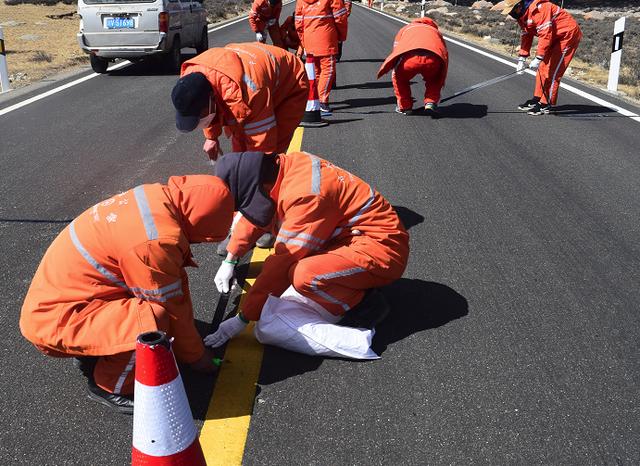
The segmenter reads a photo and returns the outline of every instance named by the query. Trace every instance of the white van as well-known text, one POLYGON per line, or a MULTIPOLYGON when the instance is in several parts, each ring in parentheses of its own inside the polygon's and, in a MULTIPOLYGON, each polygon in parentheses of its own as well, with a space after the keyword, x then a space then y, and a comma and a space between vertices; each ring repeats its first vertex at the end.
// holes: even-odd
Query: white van
POLYGON ((78 0, 78 13, 80 17, 80 30, 77 36, 80 47, 90 55, 91 65, 95 72, 105 73, 109 62, 117 58, 135 59, 157 54, 164 54, 165 62, 172 71, 178 72, 181 64, 181 48, 186 47, 194 47, 198 54, 208 49, 208 43, 206 11, 199 0, 78 0))

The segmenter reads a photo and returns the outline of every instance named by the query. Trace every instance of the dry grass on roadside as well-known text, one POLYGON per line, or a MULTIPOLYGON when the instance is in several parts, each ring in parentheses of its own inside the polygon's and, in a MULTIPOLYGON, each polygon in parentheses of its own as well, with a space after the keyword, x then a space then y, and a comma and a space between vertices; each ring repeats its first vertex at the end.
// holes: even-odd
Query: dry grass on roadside
POLYGON ((3 28, 7 53, 6 59, 11 79, 11 88, 18 88, 59 72, 73 69, 88 64, 88 57, 80 49, 76 41, 79 19, 75 13, 77 6, 60 3, 54 6, 28 5, 12 5, 0 4, 0 24, 3 28), (59 19, 48 18, 70 13, 74 15, 64 16, 59 19))

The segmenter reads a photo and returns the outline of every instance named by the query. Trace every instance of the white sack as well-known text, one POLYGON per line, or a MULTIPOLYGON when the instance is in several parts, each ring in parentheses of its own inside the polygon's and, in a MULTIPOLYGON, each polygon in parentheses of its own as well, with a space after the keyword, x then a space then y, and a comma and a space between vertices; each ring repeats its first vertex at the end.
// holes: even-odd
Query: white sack
POLYGON ((258 341, 264 344, 269 344, 308 355, 343 357, 355 359, 377 359, 381 358, 370 348, 375 331, 367 329, 345 327, 334 324, 328 321, 329 317, 298 299, 285 299, 269 296, 263 308, 260 318, 255 327, 255 334, 258 341))

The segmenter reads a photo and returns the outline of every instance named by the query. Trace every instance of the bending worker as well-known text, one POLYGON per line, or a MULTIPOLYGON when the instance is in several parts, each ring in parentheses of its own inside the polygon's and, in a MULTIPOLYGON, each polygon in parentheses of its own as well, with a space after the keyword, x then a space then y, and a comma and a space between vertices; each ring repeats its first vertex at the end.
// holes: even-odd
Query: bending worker
POLYGON ((174 338, 173 349, 177 360, 189 364, 198 371, 213 372, 212 353, 205 348, 194 324, 192 306, 185 266, 196 266, 191 257, 190 243, 217 242, 226 236, 233 215, 234 203, 229 190, 219 178, 206 175, 170 177, 168 185, 154 184, 142 185, 98 203, 73 220, 50 245, 36 272, 23 304, 20 321, 21 333, 44 354, 56 357, 78 357, 89 380, 89 397, 118 411, 128 413, 133 411, 135 348, 137 336, 144 332, 161 330, 174 338))
POLYGON ((254 0, 248 17, 251 29, 255 33, 257 42, 266 43, 267 30, 274 46, 283 47, 283 44, 280 32, 279 20, 282 8, 282 0, 254 0))
POLYGON ((448 52, 443 38, 436 23, 431 19, 426 17, 414 20, 409 24, 400 29, 395 38, 392 51, 378 71, 377 78, 392 70, 392 81, 397 102, 396 112, 404 114, 411 112, 413 104, 410 82, 417 74, 421 75, 425 83, 424 104, 425 112, 433 116, 437 115, 437 105, 441 96, 441 91, 444 86, 448 69, 448 52))
POLYGON ((259 341, 312 355, 329 355, 365 359, 379 357, 369 349, 373 328, 390 310, 381 292, 368 290, 386 285, 401 277, 406 267, 409 250, 408 235, 393 208, 383 196, 361 179, 323 159, 304 152, 266 156, 248 152, 225 155, 216 166, 216 174, 227 183, 243 216, 234 231, 228 247, 229 252, 215 278, 216 287, 222 292, 228 291, 235 265, 253 243, 254 225, 263 228, 268 226, 277 237, 274 253, 265 260, 262 270, 246 296, 236 317, 224 321, 215 333, 205 338, 205 344, 216 347, 243 330, 248 321, 257 321, 256 334, 259 341), (354 328, 336 325, 343 317, 350 320, 354 328))
POLYGON ((329 104, 329 97, 332 85, 335 80, 336 57, 339 52, 339 47, 338 43, 346 40, 348 30, 347 11, 343 0, 301 0, 296 3, 295 15, 296 27, 303 47, 307 55, 312 55, 315 59, 315 71, 319 97, 320 108, 322 116, 328 116, 332 114, 329 104))
POLYGON ((218 139, 224 129, 226 135, 232 139, 232 151, 254 150, 269 153, 286 151, 296 128, 303 117, 308 97, 309 86, 303 63, 294 55, 281 48, 255 42, 242 44, 229 44, 222 48, 213 48, 183 63, 180 77, 172 92, 172 100, 176 111, 176 125, 179 131, 188 132, 198 128, 203 128, 206 140, 203 149, 213 161, 221 154, 218 139))
POLYGON ((526 59, 529 55, 534 37, 539 37, 535 57, 529 64, 530 69, 536 71, 536 83, 533 97, 517 107, 521 110, 526 111, 532 115, 548 114, 556 104, 560 81, 573 57, 582 37, 582 33, 575 19, 565 10, 547 0, 506 0, 502 14, 507 14, 516 19, 522 31, 520 50, 517 70, 523 72, 526 66, 526 59))

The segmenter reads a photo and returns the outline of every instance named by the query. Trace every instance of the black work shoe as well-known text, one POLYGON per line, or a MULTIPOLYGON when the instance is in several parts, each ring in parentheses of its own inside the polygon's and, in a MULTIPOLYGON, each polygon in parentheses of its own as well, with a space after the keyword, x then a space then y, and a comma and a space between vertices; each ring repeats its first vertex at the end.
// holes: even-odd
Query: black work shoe
POLYGON ((430 116, 433 118, 437 118, 440 114, 439 110, 436 104, 431 102, 426 104, 425 103, 424 109, 425 115, 430 116))
POLYGON ((532 109, 536 104, 539 104, 539 99, 533 98, 534 99, 530 99, 523 103, 518 106, 518 109, 524 111, 528 111, 532 109))
POLYGON ((93 400, 123 414, 133 414, 134 402, 131 397, 124 395, 117 395, 104 390, 98 386, 92 381, 90 380, 88 384, 88 397, 93 400))
POLYGON ((390 307, 383 293, 379 289, 375 288, 367 291, 362 301, 346 313, 342 320, 338 321, 338 325, 359 328, 372 329, 386 318, 390 311, 390 307))
POLYGON ((84 377, 90 380, 94 379, 93 378, 93 371, 98 361, 98 357, 92 356, 87 356, 83 357, 75 357, 74 364, 80 371, 84 377))
POLYGON ((401 114, 406 115, 410 115, 412 111, 412 109, 400 109, 397 105, 395 108, 395 112, 401 114))
POLYGON ((527 114, 536 116, 545 114, 549 114, 551 110, 551 106, 546 104, 535 103, 537 104, 527 112, 527 114))
POLYGON ((256 242, 256 246, 260 248, 267 249, 273 247, 276 238, 270 233, 264 233, 256 242))

